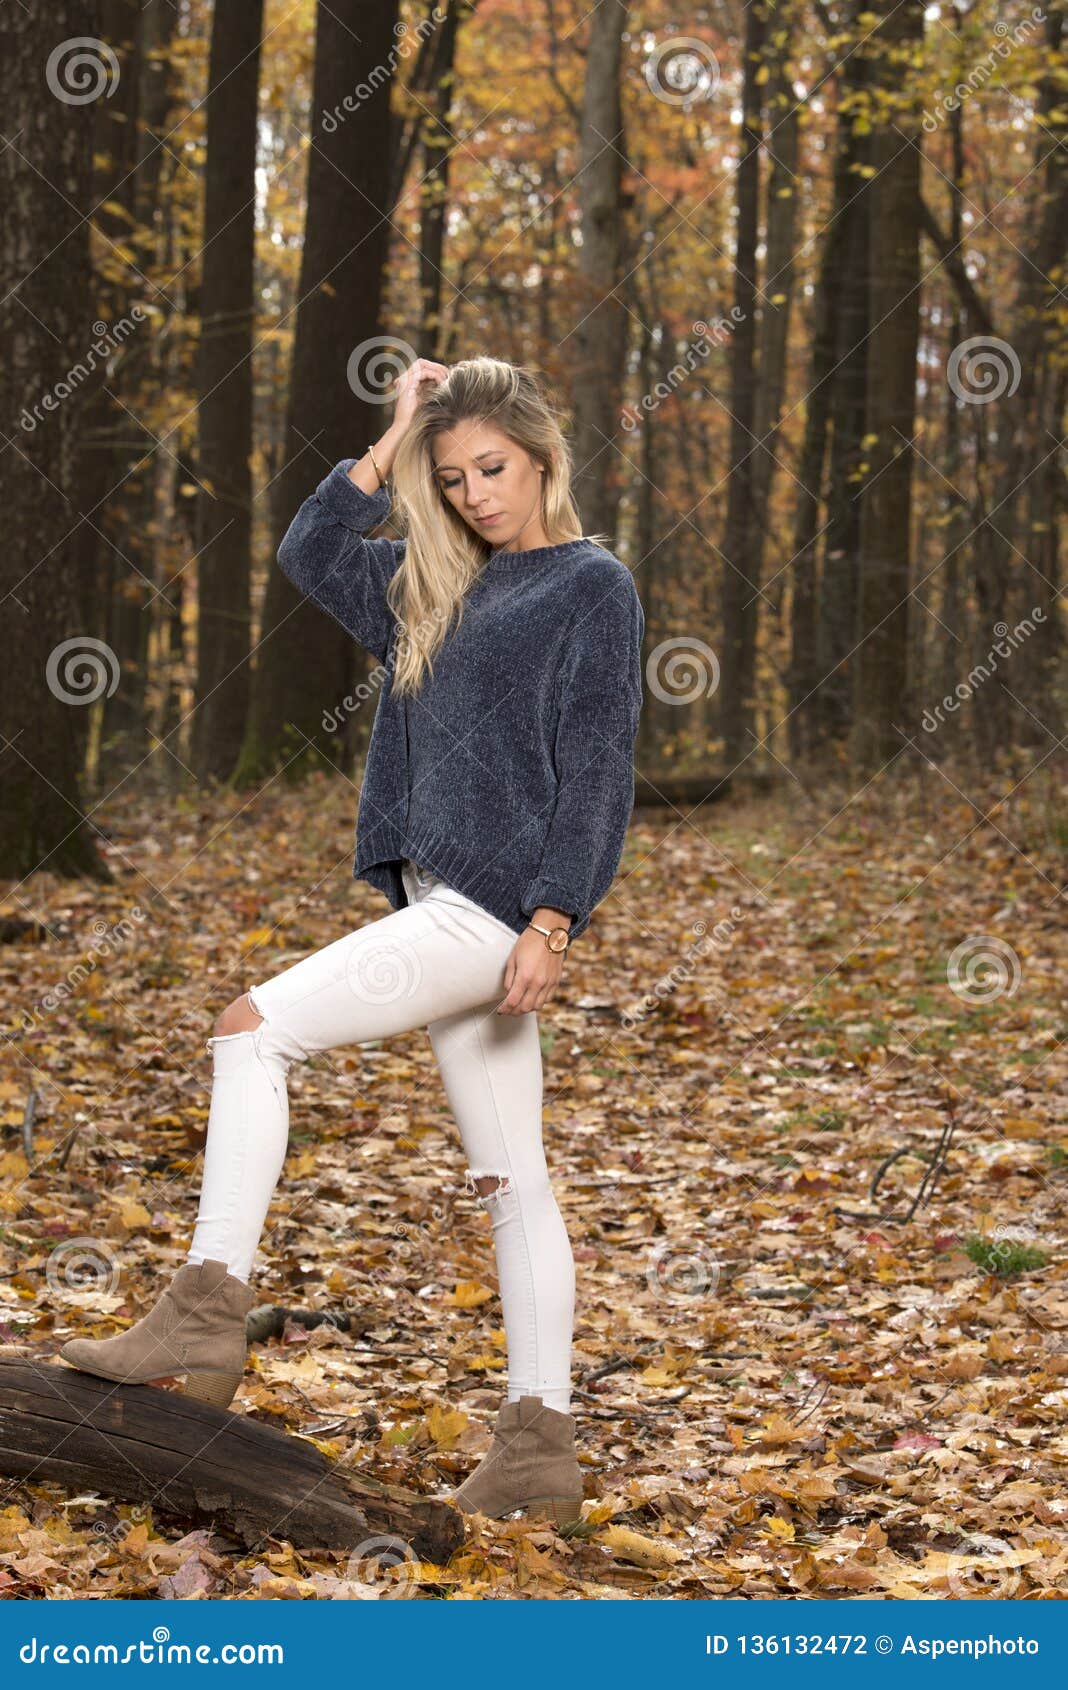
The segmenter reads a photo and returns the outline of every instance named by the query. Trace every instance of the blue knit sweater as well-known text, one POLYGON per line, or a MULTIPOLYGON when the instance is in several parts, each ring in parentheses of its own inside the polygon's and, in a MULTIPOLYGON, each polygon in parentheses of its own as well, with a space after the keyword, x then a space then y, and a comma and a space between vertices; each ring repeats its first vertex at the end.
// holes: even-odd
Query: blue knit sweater
POLYGON ((571 935, 581 935, 616 874, 633 805, 633 755, 641 702, 643 612, 631 573, 612 553, 583 538, 532 550, 493 554, 465 599, 462 623, 454 621, 417 696, 394 696, 391 685, 398 624, 386 601, 387 584, 404 557, 407 541, 363 536, 387 516, 391 498, 386 488, 368 496, 346 474, 355 458, 336 464, 298 511, 277 552, 280 567, 301 592, 329 613, 384 666, 358 810, 353 876, 379 888, 396 910, 408 902, 399 866, 408 857, 521 933, 539 905, 573 914, 571 935))

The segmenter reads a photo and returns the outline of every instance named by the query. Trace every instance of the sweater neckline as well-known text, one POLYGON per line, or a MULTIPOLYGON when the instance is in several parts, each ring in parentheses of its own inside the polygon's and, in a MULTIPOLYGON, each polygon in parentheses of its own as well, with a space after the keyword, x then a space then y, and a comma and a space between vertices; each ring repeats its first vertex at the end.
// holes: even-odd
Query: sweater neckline
POLYGON ((484 569, 509 569, 517 567, 530 567, 543 561, 548 562, 582 548, 590 546, 592 542, 585 537, 540 547, 514 551, 499 550, 490 553, 485 562, 484 569))

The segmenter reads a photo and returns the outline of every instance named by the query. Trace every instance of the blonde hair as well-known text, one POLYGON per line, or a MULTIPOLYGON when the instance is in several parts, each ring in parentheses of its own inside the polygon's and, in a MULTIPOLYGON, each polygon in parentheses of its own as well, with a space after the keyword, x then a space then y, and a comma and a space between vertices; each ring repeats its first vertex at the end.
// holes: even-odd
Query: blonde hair
POLYGON ((541 520, 549 545, 582 538, 580 515, 570 493, 572 461, 560 414, 533 371, 493 357, 477 356, 451 365, 446 380, 424 389, 417 411, 397 450, 393 466, 395 496, 407 534, 406 554, 388 586, 387 600, 399 624, 392 688, 396 694, 417 692, 453 622, 461 621, 465 596, 480 576, 493 548, 464 521, 439 490, 431 448, 436 435, 463 422, 491 422, 543 467, 541 520))

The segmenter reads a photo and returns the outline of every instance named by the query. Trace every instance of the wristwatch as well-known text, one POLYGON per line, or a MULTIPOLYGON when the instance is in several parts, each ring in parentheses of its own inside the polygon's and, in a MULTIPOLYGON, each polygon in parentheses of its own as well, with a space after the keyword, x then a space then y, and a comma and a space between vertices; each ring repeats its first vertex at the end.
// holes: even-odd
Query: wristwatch
POLYGON ((570 934, 568 929, 560 926, 551 929, 547 929, 532 921, 528 925, 545 936, 548 949, 555 954, 562 954, 566 952, 570 943, 570 934))

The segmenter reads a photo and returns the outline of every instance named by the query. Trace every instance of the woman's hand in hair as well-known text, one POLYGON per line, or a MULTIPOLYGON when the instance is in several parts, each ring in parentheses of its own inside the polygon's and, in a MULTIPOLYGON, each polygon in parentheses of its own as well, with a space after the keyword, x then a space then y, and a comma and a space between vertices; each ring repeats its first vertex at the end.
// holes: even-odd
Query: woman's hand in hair
POLYGON ((529 929, 520 935, 505 967, 506 996, 495 1013, 518 1015, 540 1010, 558 985, 563 969, 563 956, 548 949, 543 935, 535 929, 529 929))
POLYGON ((424 385, 428 383, 437 383, 445 379, 449 373, 446 365, 420 357, 397 379, 393 391, 395 409, 392 429, 398 434, 403 433, 409 426, 417 410, 424 385))

